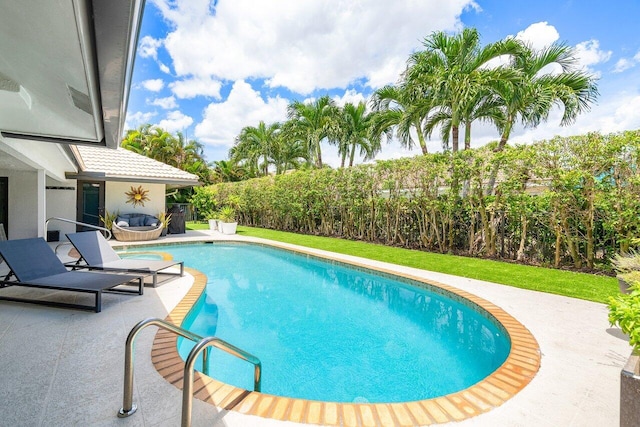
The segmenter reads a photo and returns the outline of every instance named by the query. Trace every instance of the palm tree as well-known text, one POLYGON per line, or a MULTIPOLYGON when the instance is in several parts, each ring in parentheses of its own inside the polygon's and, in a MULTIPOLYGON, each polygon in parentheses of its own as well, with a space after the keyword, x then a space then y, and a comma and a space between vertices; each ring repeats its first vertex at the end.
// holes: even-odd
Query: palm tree
POLYGON ((309 153, 308 158, 310 162, 314 162, 317 168, 323 168, 321 148, 321 142, 326 139, 331 143, 337 140, 337 124, 338 110, 334 101, 327 96, 324 96, 312 103, 304 103, 299 101, 295 101, 288 106, 288 117, 293 123, 296 132, 304 142, 309 153))
POLYGON ((165 155, 167 158, 167 163, 178 168, 183 169, 193 163, 202 161, 204 158, 203 145, 199 142, 195 140, 191 140, 187 141, 183 133, 177 132, 175 137, 169 140, 169 145, 165 147, 165 155))
POLYGON ((215 180, 222 182, 236 182, 245 179, 247 175, 246 170, 242 167, 231 161, 222 160, 218 161, 213 161, 213 175, 215 176, 215 180))
POLYGON ((137 153, 138 154, 147 155, 145 151, 148 151, 148 142, 150 139, 151 124, 143 124, 138 127, 138 129, 131 129, 127 131, 126 135, 121 143, 121 147, 137 153))
POLYGON ((339 147, 339 152, 341 155, 341 167, 344 167, 347 155, 349 155, 349 167, 353 166, 355 156, 356 148, 360 148, 360 154, 364 156, 364 161, 373 159, 380 150, 380 134, 372 133, 371 126, 372 120, 376 113, 367 113, 365 102, 361 102, 356 106, 351 103, 346 103, 342 109, 342 114, 340 127, 341 133, 339 147))
POLYGON ((269 165, 273 163, 272 158, 273 149, 276 142, 281 125, 278 123, 274 123, 268 126, 262 120, 257 127, 248 126, 242 129, 238 137, 234 146, 230 151, 230 157, 234 162, 239 163, 244 162, 254 173, 259 171, 263 175, 267 175, 269 165), (262 164, 259 163, 262 159, 262 164))
MULTIPOLYGON (((504 120, 504 116, 502 108, 502 104, 498 97, 488 92, 477 92, 475 98, 470 99, 461 113, 461 124, 465 126, 464 143, 464 150, 471 149, 471 126, 473 122, 478 120, 491 123, 499 123, 504 120)), ((425 124, 425 131, 429 136, 437 126, 440 128, 441 138, 443 142, 443 149, 448 149, 450 136, 452 132, 452 117, 450 109, 443 106, 428 118, 425 124)))
POLYGON ((426 49, 412 54, 408 62, 408 67, 403 76, 404 82, 410 91, 420 94, 425 94, 424 98, 431 98, 435 107, 434 114, 437 119, 434 125, 426 128, 428 135, 436 125, 450 119, 452 151, 458 151, 459 141, 459 128, 465 117, 465 113, 472 110, 471 104, 475 103, 498 82, 514 80, 518 75, 513 69, 502 67, 489 67, 486 63, 503 55, 511 55, 519 52, 520 44, 511 38, 480 47, 477 29, 466 28, 461 33, 451 36, 443 32, 434 32, 422 42, 426 49))
POLYGON ((272 155, 276 168, 276 174, 280 174, 290 169, 298 169, 303 163, 308 161, 309 152, 305 145, 303 139, 299 138, 299 133, 296 129, 293 121, 288 121, 283 124, 273 149, 272 155))
POLYGON ((418 143, 424 156, 428 153, 425 137, 423 131, 423 122, 429 114, 431 106, 427 99, 415 99, 406 86, 402 85, 395 86, 387 85, 375 91, 371 99, 372 109, 378 113, 372 121, 372 132, 380 136, 385 132, 390 138, 390 130, 395 127, 397 136, 402 146, 408 149, 414 149, 415 143, 411 134, 412 129, 417 135, 418 143))
POLYGON ((576 70, 577 64, 574 50, 567 45, 554 43, 546 48, 538 51, 522 43, 518 54, 513 56, 511 66, 520 72, 521 77, 517 82, 505 81, 496 86, 496 93, 503 103, 504 119, 495 123, 502 134, 497 150, 502 150, 507 143, 514 124, 518 119, 526 126, 536 127, 541 121, 547 120, 553 105, 562 106, 564 110, 561 125, 567 125, 573 123, 578 115, 590 109, 590 104, 597 99, 598 93, 594 78, 584 72, 576 70), (542 72, 552 64, 560 65, 561 72, 555 74, 542 72))

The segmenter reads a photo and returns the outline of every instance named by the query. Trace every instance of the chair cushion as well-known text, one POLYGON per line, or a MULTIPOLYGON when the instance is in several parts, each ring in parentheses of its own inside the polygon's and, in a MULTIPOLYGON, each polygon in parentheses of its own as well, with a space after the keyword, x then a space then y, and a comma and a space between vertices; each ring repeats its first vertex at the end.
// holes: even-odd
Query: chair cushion
POLYGON ((129 226, 132 227, 144 226, 144 217, 140 216, 134 216, 129 218, 129 226))
POLYGON ((128 218, 126 218, 118 216, 116 220, 116 225, 120 227, 127 227, 129 226, 129 222, 128 218))
POLYGON ((151 226, 155 227, 158 226, 158 219, 152 216, 148 215, 149 216, 145 216, 144 221, 144 226, 151 226))

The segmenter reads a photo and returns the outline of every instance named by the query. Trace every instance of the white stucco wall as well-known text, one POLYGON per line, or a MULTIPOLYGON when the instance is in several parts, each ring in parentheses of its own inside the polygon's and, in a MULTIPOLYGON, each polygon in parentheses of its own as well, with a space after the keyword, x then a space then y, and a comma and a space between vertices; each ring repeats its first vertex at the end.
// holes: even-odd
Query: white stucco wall
POLYGON ((38 171, 0 170, 0 176, 8 177, 8 191, 9 195, 8 216, 8 227, 5 228, 10 239, 30 238, 38 236, 38 192, 37 188, 38 176, 38 171))
POLYGON ((123 214, 128 213, 142 213, 156 216, 161 212, 166 211, 165 198, 165 184, 143 184, 132 182, 106 182, 105 189, 105 208, 109 213, 119 212, 123 214), (134 208, 132 204, 126 203, 127 197, 124 193, 130 191, 132 186, 136 188, 141 185, 144 190, 149 190, 147 197, 151 200, 144 202, 144 206, 138 206, 134 208))
MULTIPOLYGON (((76 220, 76 200, 77 194, 76 190, 77 186, 75 179, 63 182, 47 179, 46 200, 46 218, 58 217, 72 220, 76 220)), ((51 221, 48 226, 48 230, 58 230, 60 233, 60 240, 66 240, 65 233, 72 233, 76 231, 76 225, 58 221, 51 221)))

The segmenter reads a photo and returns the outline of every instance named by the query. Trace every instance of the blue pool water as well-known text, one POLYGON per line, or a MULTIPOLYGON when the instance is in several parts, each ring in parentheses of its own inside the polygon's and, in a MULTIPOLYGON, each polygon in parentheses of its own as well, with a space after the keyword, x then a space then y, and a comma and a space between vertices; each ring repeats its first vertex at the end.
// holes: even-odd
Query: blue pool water
MULTIPOLYGON (((182 326, 202 336, 215 335, 257 356, 263 364, 262 391, 269 394, 315 400, 342 402, 400 402, 432 398, 464 389, 483 379, 503 363, 510 349, 510 342, 503 330, 485 316, 447 296, 414 286, 404 281, 282 250, 250 244, 164 246, 161 251, 171 253, 187 265, 205 273, 209 279, 205 292, 182 326)), ((224 382, 248 389, 253 389, 253 366, 213 349, 209 375, 224 382)), ((189 340, 178 340, 179 353, 185 359, 193 345, 189 340)))

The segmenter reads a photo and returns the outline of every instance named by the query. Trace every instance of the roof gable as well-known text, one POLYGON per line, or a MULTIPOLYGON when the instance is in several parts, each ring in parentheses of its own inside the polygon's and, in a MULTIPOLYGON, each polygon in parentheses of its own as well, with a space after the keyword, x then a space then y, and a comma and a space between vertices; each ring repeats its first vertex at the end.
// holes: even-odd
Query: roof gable
POLYGON ((99 147, 78 145, 71 148, 79 166, 79 172, 75 174, 67 174, 67 178, 76 179, 91 179, 109 181, 128 181, 151 182, 170 184, 181 186, 198 185, 198 176, 123 148, 111 149, 99 147))

